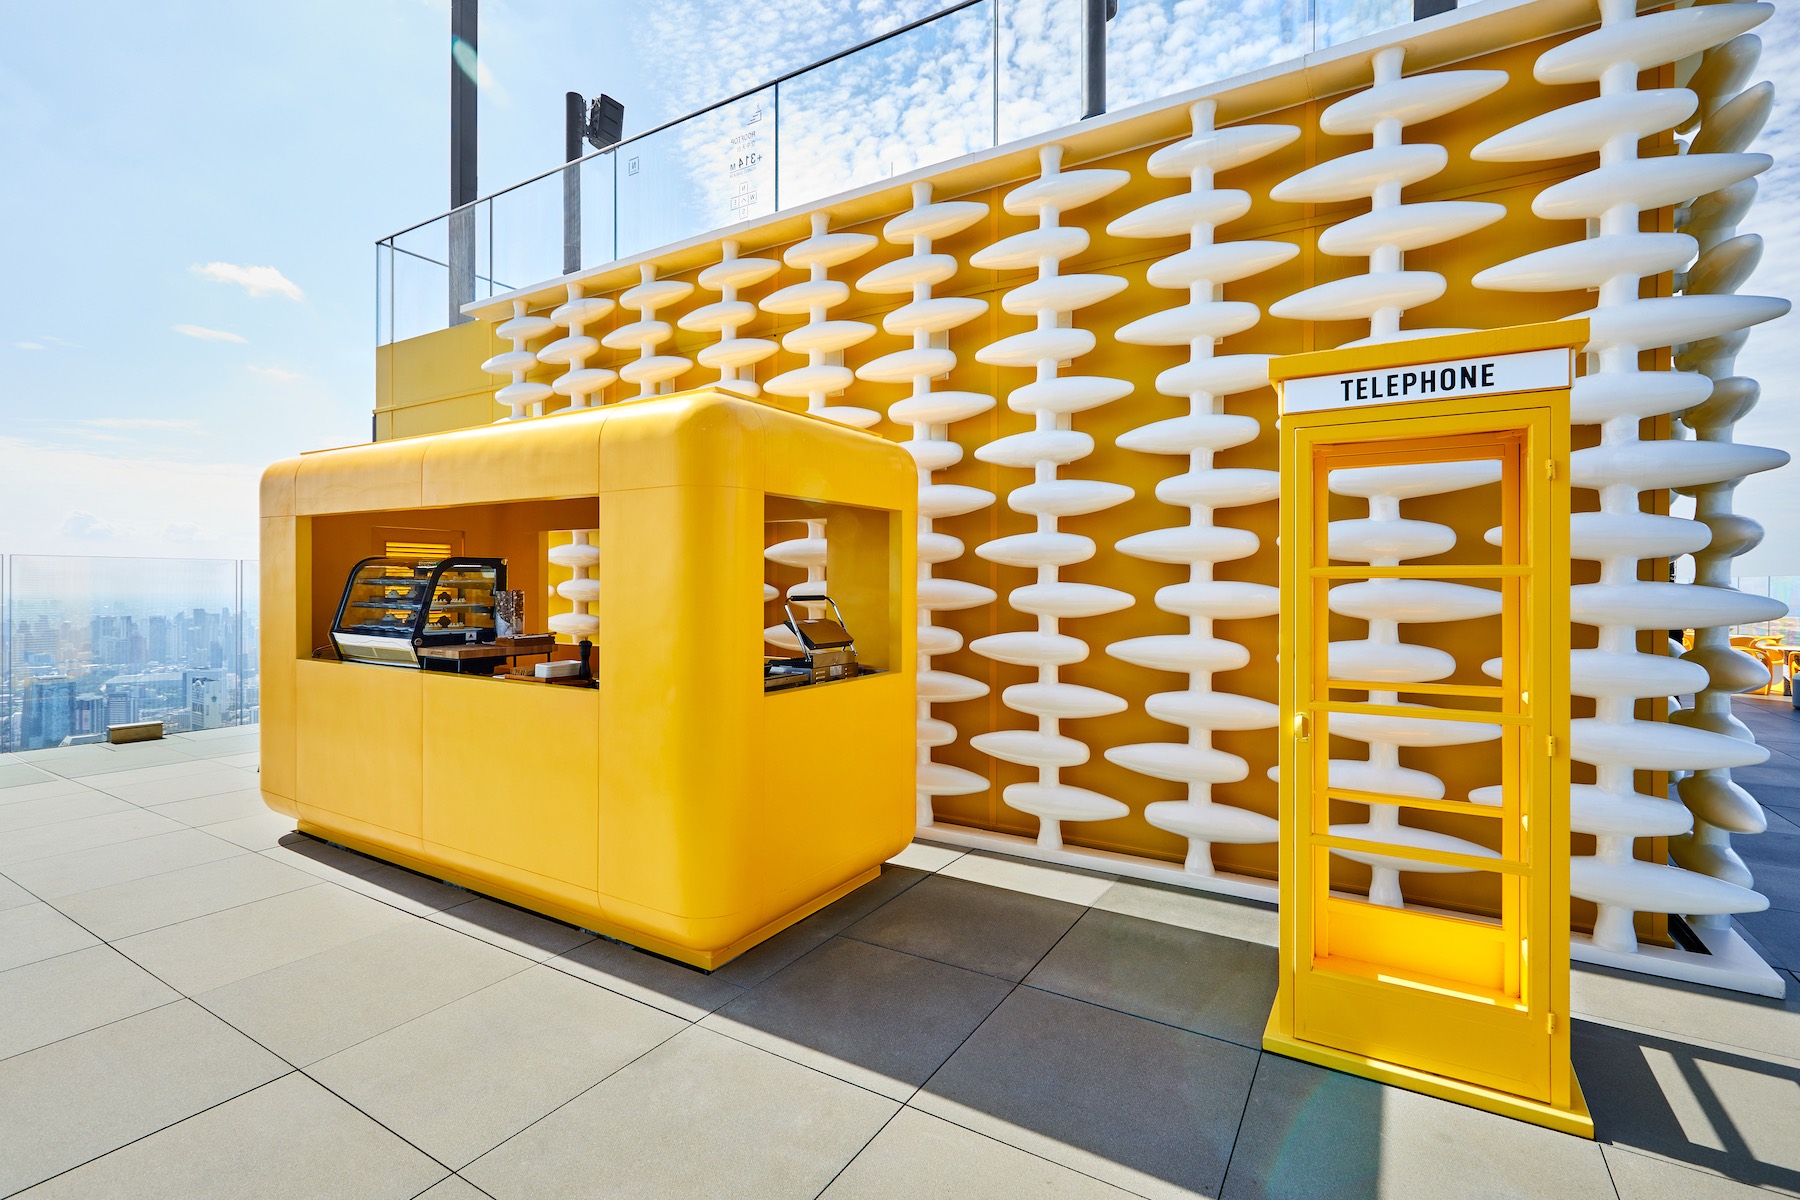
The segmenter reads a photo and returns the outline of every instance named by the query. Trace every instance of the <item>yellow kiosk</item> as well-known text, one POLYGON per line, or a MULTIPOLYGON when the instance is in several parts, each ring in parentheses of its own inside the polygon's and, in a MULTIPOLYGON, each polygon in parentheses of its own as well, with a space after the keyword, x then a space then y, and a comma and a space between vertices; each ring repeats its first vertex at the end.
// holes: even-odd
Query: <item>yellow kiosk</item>
MULTIPOLYGON (((309 454, 271 466, 262 482, 263 795, 308 832, 709 970, 871 878, 912 837, 916 469, 904 449, 868 433, 706 390, 430 436, 309 454), (783 620, 765 579, 764 546, 796 521, 823 523, 829 596, 855 647, 834 647, 832 672, 767 683, 765 627, 783 620), (470 647, 492 647, 493 592, 522 591, 525 627, 572 629, 541 672, 521 650, 493 676, 421 667, 421 654, 347 654, 333 648, 357 622, 376 631, 415 595, 436 606, 431 637, 466 629, 470 647), (556 590, 583 619, 531 610, 556 590)), ((833 626, 799 618, 803 631, 833 626)))
POLYGON ((1568 402, 1574 349, 1587 341, 1585 322, 1577 321, 1355 347, 1275 359, 1270 374, 1281 390, 1281 679, 1279 991, 1263 1041, 1268 1050, 1589 1137, 1594 1132, 1569 1059, 1569 689, 1568 402), (1458 877, 1464 911, 1450 912, 1407 899, 1401 875, 1422 872, 1458 877), (1492 783, 1450 796, 1434 770, 1447 754, 1492 783))

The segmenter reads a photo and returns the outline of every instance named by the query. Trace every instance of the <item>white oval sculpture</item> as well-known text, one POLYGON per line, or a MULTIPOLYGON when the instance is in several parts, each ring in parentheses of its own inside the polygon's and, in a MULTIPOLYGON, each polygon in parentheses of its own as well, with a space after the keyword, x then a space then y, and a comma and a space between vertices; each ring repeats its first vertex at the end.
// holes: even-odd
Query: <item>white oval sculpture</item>
POLYGON ((1508 79, 1503 71, 1444 71, 1402 78, 1403 46, 1378 50, 1373 59, 1374 86, 1325 108, 1319 126, 1327 133, 1372 134, 1371 148, 1324 161, 1274 186, 1270 198, 1301 203, 1327 203, 1368 197, 1371 212, 1329 229, 1319 239, 1319 249, 1328 255, 1368 257, 1368 272, 1322 283, 1271 304, 1268 312, 1277 317, 1312 321, 1368 319, 1371 334, 1351 345, 1453 332, 1447 329, 1401 330, 1403 311, 1443 296, 1447 281, 1435 272, 1404 269, 1404 252, 1459 237, 1503 218, 1503 205, 1469 201, 1407 204, 1400 199, 1403 187, 1438 174, 1448 164, 1448 153, 1439 145, 1402 143, 1403 126, 1445 115, 1501 89, 1508 79))
POLYGON ((616 305, 608 298, 584 296, 582 284, 571 282, 565 285, 567 300, 551 312, 551 321, 568 329, 568 335, 541 348, 536 355, 541 361, 566 365, 566 371, 551 384, 555 392, 570 399, 565 412, 596 406, 598 394, 617 379, 616 371, 586 367, 587 358, 599 350, 602 343, 585 332, 585 327, 604 318, 616 305))
POLYGON ((1728 822, 1746 833, 1762 827, 1753 803, 1708 804, 1730 791, 1728 768, 1763 758, 1740 724, 1729 734, 1713 726, 1730 722, 1727 687, 1703 686, 1704 707, 1675 715, 1686 728, 1636 719, 1635 705, 1702 682, 1637 649, 1639 630, 1693 627, 1697 646, 1688 663, 1700 672, 1737 622, 1762 619, 1771 603, 1728 591, 1730 549, 1712 548, 1728 521, 1730 489, 1742 475, 1778 466, 1786 454, 1730 445, 1729 424, 1706 420, 1707 368, 1721 366, 1715 356, 1678 352, 1678 372, 1640 372, 1640 350, 1729 337, 1787 310, 1785 301, 1718 294, 1640 299, 1640 277, 1679 266, 1692 249, 1709 250, 1709 220, 1744 204, 1704 200, 1746 187, 1767 162, 1728 136, 1678 155, 1639 159, 1639 140, 1723 107, 1718 97, 1697 98, 1686 89, 1637 90, 1638 74, 1730 42, 1773 12, 1768 4, 1728 3, 1639 15, 1630 0, 1601 0, 1602 27, 1540 55, 1534 73, 1542 83, 1599 83, 1600 97, 1572 103, 1477 144, 1471 156, 1484 161, 1527 161, 1598 152, 1598 167, 1544 190, 1532 210, 1545 218, 1589 217, 1592 237, 1498 265, 1475 276, 1477 287, 1516 291, 1598 288, 1590 319, 1590 368, 1572 396, 1572 420, 1601 424, 1600 445, 1575 455, 1572 483, 1598 490, 1600 512, 1575 519, 1573 554, 1600 562, 1600 581, 1573 589, 1571 619, 1598 627, 1598 649, 1574 654, 1570 690, 1593 699, 1594 716, 1573 722, 1572 757, 1593 765, 1596 783, 1578 788, 1571 828, 1596 837, 1595 853, 1572 862, 1571 892, 1599 907, 1592 944, 1610 955, 1636 955, 1635 911, 1689 913, 1700 924, 1765 906, 1721 835, 1697 820, 1685 843, 1702 874, 1635 859, 1634 838, 1681 833, 1662 798, 1635 791, 1636 770, 1692 771, 1681 787, 1692 808, 1733 812, 1728 822), (1639 492, 1664 486, 1696 490, 1702 525, 1641 514, 1639 492), (1700 439, 1640 443, 1639 420, 1695 406, 1690 423, 1709 432, 1700 439), (1639 579, 1639 558, 1696 552, 1696 586, 1639 579), (1687 227, 1673 236, 1641 232, 1640 212, 1696 196, 1687 227))
POLYGON ((1061 720, 1121 711, 1125 702, 1104 692, 1061 683, 1058 668, 1086 657, 1087 644, 1060 632, 1060 620, 1121 610, 1134 602, 1129 594, 1105 587, 1061 582, 1058 567, 1091 558, 1093 541, 1058 530, 1059 518, 1105 510, 1131 497, 1129 487, 1057 478, 1058 468, 1091 452, 1093 439, 1072 429, 1072 416, 1130 393, 1130 384, 1112 378, 1058 375, 1058 364, 1093 349, 1094 337, 1088 331, 1066 327, 1070 312, 1122 291, 1126 281, 1108 275, 1060 275, 1058 262, 1087 248, 1086 230, 1060 225, 1061 213, 1110 194, 1129 180, 1125 172, 1108 170, 1061 171, 1062 147, 1049 145, 1040 151, 1041 176, 1007 194, 1003 205, 1009 213, 1038 217, 1039 227, 1005 239, 971 256, 971 265, 992 270, 1036 266, 1037 280, 1010 291, 1001 304, 1009 312, 1035 315, 1036 328, 995 342, 975 353, 978 361, 1000 366, 1034 368, 1036 380, 1010 393, 1008 407, 1033 416, 1033 430, 992 441, 975 452, 982 461, 1033 470, 1034 482, 1008 496, 1009 508, 1035 516, 1037 532, 998 539, 976 548, 982 558, 1036 569, 1038 583, 1014 590, 1008 598, 1013 610, 1035 616, 1037 631, 1007 632, 976 640, 970 648, 988 658, 1038 669, 1035 691, 1009 687, 1002 697, 1009 707, 1036 717, 1036 729, 994 731, 971 738, 971 745, 994 758, 1037 769, 1038 782, 1010 784, 1003 793, 1005 803, 1039 818, 1038 846, 1051 851, 1062 847, 1062 822, 1112 819, 1130 811, 1118 800, 1061 782, 1060 769, 1087 761, 1086 744, 1061 734, 1061 720))
POLYGON ((656 269, 651 263, 640 264, 640 283, 622 293, 618 299, 619 306, 639 312, 640 319, 613 329, 601 339, 602 345, 614 349, 637 348, 639 357, 620 366, 619 376, 625 383, 638 385, 640 398, 669 392, 674 379, 690 369, 692 364, 685 356, 657 354, 656 348, 673 337, 673 331, 667 322, 656 319, 656 312, 687 297, 693 290, 693 284, 672 280, 658 280, 656 269))
MULTIPOLYGON (((1143 811, 1148 823, 1187 839, 1185 871, 1201 879, 1214 875, 1213 844, 1273 843, 1279 835, 1274 817, 1214 801, 1213 784, 1240 781, 1249 773, 1245 759, 1212 747, 1214 730, 1273 729, 1278 711, 1268 701, 1214 691, 1214 670, 1248 659, 1241 645, 1214 638, 1213 621, 1271 616, 1277 609, 1277 591, 1265 585, 1213 579, 1215 563, 1249 557, 1259 549, 1259 538, 1249 531, 1213 525, 1215 510, 1270 501, 1279 489, 1275 471, 1214 468, 1214 453, 1250 442, 1261 433, 1256 419, 1223 413, 1226 395, 1268 386, 1266 355, 1214 356, 1218 337, 1253 326, 1260 316, 1254 305, 1224 301, 1223 286, 1279 265, 1298 254, 1298 246, 1279 241, 1217 242, 1216 227, 1249 211, 1249 194, 1215 186, 1217 172, 1248 164, 1297 140, 1301 130, 1285 125, 1249 125, 1217 130, 1214 101, 1191 106, 1192 136, 1153 153, 1147 166, 1152 176, 1188 180, 1185 208, 1159 200, 1111 222, 1108 232, 1127 237, 1186 236, 1189 247, 1150 266, 1146 276, 1153 285, 1187 291, 1186 303, 1121 327, 1116 338, 1128 344, 1184 346, 1188 361, 1159 375, 1158 391, 1188 400, 1188 416, 1141 427, 1118 437, 1120 447, 1181 457, 1180 471, 1157 486, 1159 500, 1187 510, 1187 524, 1126 537, 1116 548, 1135 557, 1187 567, 1187 581, 1158 591, 1157 606, 1188 619, 1189 639, 1219 646, 1225 657, 1190 657, 1186 689, 1149 696, 1146 712, 1187 730, 1186 742, 1130 744, 1107 749, 1106 759, 1135 772, 1180 785, 1179 799, 1152 802, 1143 811)), ((1141 663, 1172 662, 1157 638, 1136 638, 1107 647, 1112 656, 1141 663)))
POLYGON ((807 399, 807 412, 858 428, 868 428, 880 419, 879 413, 859 407, 827 405, 827 396, 843 392, 855 378, 843 363, 843 351, 875 334, 874 328, 864 322, 827 320, 827 310, 844 302, 850 295, 849 285, 828 277, 828 269, 861 256, 877 244, 872 235, 829 232, 830 214, 819 211, 811 216, 811 235, 788 248, 783 257, 788 266, 808 271, 808 280, 779 289, 759 302, 763 310, 783 315, 806 315, 806 322, 780 339, 783 349, 807 355, 807 365, 786 371, 763 383, 763 389, 774 395, 807 399))
POLYGON ((676 323, 684 330, 718 333, 718 341, 700 350, 696 356, 700 366, 719 371, 719 389, 751 398, 761 393, 752 371, 753 366, 776 352, 776 342, 760 338, 739 338, 736 331, 756 318, 756 306, 738 298, 737 290, 769 279, 781 266, 775 260, 738 257, 739 243, 728 239, 721 244, 721 261, 703 270, 698 277, 700 287, 720 292, 720 300, 685 313, 676 323))
MULTIPOLYGON (((866 362, 856 373, 860 379, 911 384, 911 395, 889 407, 890 420, 912 426, 912 438, 904 443, 918 465, 922 500, 918 522, 918 738, 916 766, 917 821, 921 827, 934 823, 932 796, 986 792, 990 781, 983 775, 932 759, 931 749, 955 742, 955 727, 931 717, 932 704, 976 699, 989 693, 984 682, 932 668, 932 657, 960 650, 963 638, 956 631, 933 624, 933 613, 982 606, 995 600, 992 589, 962 581, 934 578, 934 567, 962 557, 962 541, 935 531, 923 497, 932 489, 931 474, 961 461, 962 448, 950 438, 950 424, 989 411, 994 397, 968 392, 932 392, 931 381, 955 368, 956 356, 948 344, 949 332, 986 312, 986 301, 957 297, 933 297, 931 288, 955 276, 955 258, 932 252, 933 239, 958 233, 986 216, 988 206, 973 201, 932 203, 930 183, 913 185, 913 208, 888 221, 882 233, 890 243, 911 246, 911 253, 861 277, 855 287, 866 292, 910 295, 910 301, 885 316, 884 331, 911 339, 911 347, 866 362)), ((979 495, 981 502, 960 512, 991 505, 994 496, 978 489, 966 489, 979 495)))
POLYGON ((499 336, 512 340, 512 350, 490 357, 480 365, 486 373, 508 376, 511 381, 495 393, 495 398, 509 409, 508 414, 497 421, 510 421, 541 414, 544 401, 554 394, 550 385, 525 379, 527 372, 537 365, 538 357, 527 348, 527 342, 555 330, 557 324, 549 318, 529 315, 525 300, 512 300, 512 316, 496 327, 499 336))

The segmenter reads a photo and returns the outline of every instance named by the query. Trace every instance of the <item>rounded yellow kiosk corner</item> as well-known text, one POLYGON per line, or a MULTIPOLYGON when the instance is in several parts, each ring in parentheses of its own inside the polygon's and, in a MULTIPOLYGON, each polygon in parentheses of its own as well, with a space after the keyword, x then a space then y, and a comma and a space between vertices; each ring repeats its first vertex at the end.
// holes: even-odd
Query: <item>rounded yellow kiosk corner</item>
POLYGON ((270 467, 262 484, 264 802, 317 836, 710 970, 870 879, 912 838, 914 816, 916 470, 905 451, 885 438, 708 389, 422 437, 309 454, 270 467), (404 643, 406 612, 421 563, 501 562, 504 589, 523 595, 523 630, 510 639, 486 636, 495 603, 449 583, 416 603, 444 611, 414 642, 482 623, 467 645, 407 647, 414 665, 359 660, 337 648, 352 629, 404 643), (824 586, 787 595, 802 575, 765 558, 766 547, 799 538, 822 553, 824 586), (848 648, 781 647, 798 628, 847 630, 848 648), (374 570, 394 587, 354 603, 345 582, 374 570))

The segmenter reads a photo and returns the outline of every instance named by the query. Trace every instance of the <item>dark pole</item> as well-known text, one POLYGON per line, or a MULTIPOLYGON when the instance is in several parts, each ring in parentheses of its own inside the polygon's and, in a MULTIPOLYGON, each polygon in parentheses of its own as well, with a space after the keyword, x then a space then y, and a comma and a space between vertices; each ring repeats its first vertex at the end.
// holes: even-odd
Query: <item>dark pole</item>
POLYGON ((479 0, 451 0, 450 161, 450 201, 453 211, 449 223, 449 325, 470 320, 460 310, 462 305, 476 298, 475 211, 461 207, 472 204, 477 194, 477 83, 479 0))
POLYGON ((1100 115, 1106 111, 1106 23, 1117 13, 1119 0, 1083 0, 1081 47, 1083 63, 1082 82, 1082 119, 1100 115))
MULTIPOLYGON (((571 166, 563 172, 563 270, 565 274, 581 270, 581 191, 580 168, 571 166)), ((583 155, 583 140, 587 122, 587 106, 584 98, 579 92, 569 91, 565 97, 565 162, 573 163, 583 155)))

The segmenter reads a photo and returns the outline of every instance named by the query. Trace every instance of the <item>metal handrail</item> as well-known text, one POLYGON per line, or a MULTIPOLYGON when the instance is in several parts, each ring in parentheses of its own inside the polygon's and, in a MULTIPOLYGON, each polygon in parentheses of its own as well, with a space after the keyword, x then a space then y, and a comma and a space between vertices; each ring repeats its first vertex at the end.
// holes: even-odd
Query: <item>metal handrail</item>
POLYGON ((957 2, 928 15, 673 119, 602 149, 563 163, 511 185, 413 224, 377 240, 377 245, 392 243, 394 239, 459 212, 491 201, 510 192, 575 169, 593 159, 612 154, 625 147, 706 114, 720 109, 840 60, 981 3, 988 0, 957 0, 957 2))

